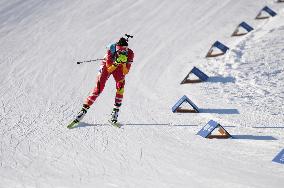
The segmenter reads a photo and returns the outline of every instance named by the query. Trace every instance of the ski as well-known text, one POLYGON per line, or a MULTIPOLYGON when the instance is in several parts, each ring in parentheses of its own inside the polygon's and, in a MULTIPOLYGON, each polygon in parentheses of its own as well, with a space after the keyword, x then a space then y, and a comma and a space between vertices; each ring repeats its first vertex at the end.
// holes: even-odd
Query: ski
POLYGON ((79 124, 79 121, 77 120, 72 121, 69 125, 68 123, 67 127, 69 129, 71 129, 75 127, 79 124))
POLYGON ((68 126, 67 124, 67 128, 71 129, 77 126, 79 123, 83 118, 87 112, 87 108, 88 109, 90 108, 87 106, 83 106, 83 107, 79 113, 78 114, 75 120, 73 120, 68 126))
POLYGON ((123 127, 121 126, 123 125, 117 122, 116 123, 111 121, 112 120, 108 120, 108 121, 111 125, 115 127, 119 128, 123 127))

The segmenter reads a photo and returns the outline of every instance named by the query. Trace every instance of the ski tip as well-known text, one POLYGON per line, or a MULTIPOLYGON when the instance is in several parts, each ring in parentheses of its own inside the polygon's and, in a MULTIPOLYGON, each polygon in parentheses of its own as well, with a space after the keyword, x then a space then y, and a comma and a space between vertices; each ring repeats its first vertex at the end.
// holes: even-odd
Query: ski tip
POLYGON ((71 123, 66 127, 69 129, 75 128, 78 124, 77 122, 73 122, 71 123))

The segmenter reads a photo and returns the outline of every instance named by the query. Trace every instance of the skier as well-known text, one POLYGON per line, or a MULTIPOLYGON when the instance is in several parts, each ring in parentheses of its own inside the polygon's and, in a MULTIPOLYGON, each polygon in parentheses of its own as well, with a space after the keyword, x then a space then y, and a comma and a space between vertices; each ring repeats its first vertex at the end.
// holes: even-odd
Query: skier
MULTIPOLYGON (((71 128, 81 121, 87 112, 87 111, 97 98, 103 90, 105 86, 106 82, 111 74, 114 78, 116 83, 116 93, 113 110, 112 110, 110 122, 115 125, 117 121, 119 109, 121 107, 123 98, 125 81, 125 77, 129 72, 131 65, 133 61, 134 55, 133 51, 128 47, 128 38, 126 39, 122 37, 119 41, 114 44, 110 45, 109 49, 108 49, 103 61, 102 61, 100 70, 97 76, 97 79, 95 87, 85 101, 81 110, 78 114, 76 118, 67 128, 71 128)), ((125 35, 128 37, 130 36, 125 35)))

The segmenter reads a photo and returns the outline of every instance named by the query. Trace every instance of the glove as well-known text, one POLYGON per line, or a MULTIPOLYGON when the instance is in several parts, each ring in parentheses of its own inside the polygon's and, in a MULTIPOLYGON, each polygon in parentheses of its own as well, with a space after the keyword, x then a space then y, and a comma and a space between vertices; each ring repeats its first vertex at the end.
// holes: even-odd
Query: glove
POLYGON ((117 58, 115 62, 114 62, 112 66, 111 66, 106 70, 110 73, 111 73, 116 69, 119 64, 123 63, 123 64, 127 62, 127 58, 128 59, 126 55, 122 54, 120 54, 117 58))
POLYGON ((118 64, 127 62, 128 59, 126 55, 122 54, 119 54, 119 55, 116 60, 114 64, 117 64, 118 66, 118 64))

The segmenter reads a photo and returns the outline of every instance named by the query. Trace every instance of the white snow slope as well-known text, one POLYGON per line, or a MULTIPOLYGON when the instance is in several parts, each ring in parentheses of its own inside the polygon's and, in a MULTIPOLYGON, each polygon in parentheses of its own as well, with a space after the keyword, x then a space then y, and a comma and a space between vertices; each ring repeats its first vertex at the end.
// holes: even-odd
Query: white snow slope
POLYGON ((210 188, 219 187, 242 188, 278 188, 284 185, 284 166, 271 160, 284 148, 284 107, 284 3, 276 3, 271 0, 221 0, 151 0, 122 0, 118 1, 90 0, 79 1, 71 0, 0 0, 0 177, 0 188, 51 188, 106 187, 141 188, 148 187, 210 188), (133 34, 134 38, 130 42, 130 47, 135 51, 135 60, 126 81, 125 95, 119 119, 125 125, 119 129, 107 125, 107 120, 112 109, 115 92, 114 82, 111 77, 105 89, 78 128, 68 130, 66 126, 81 108, 83 101, 94 86, 100 63, 88 63, 77 65, 76 61, 102 58, 109 43, 116 41, 126 33, 133 34), (195 134, 211 119, 218 121, 235 139, 205 139, 195 134), (183 95, 187 95, 201 110, 201 113, 172 113, 171 108, 183 95), (208 82, 179 85, 194 65, 210 76, 208 82), (231 48, 224 56, 213 58, 203 58, 212 44, 217 39, 231 48), (244 20, 256 29, 247 35, 239 37, 230 36, 237 25, 244 20), (276 11, 279 15, 265 20, 255 20, 255 15, 266 5, 276 11))

